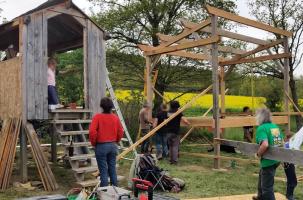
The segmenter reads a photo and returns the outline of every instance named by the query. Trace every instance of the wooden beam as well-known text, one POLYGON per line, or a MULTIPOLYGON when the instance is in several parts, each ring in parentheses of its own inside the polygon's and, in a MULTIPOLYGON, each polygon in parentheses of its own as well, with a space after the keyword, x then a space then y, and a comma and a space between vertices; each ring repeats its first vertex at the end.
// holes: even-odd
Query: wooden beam
MULTIPOLYGON (((220 128, 231 128, 235 127, 252 126, 258 126, 255 116, 227 116, 227 117, 220 119, 220 128)), ((197 127, 214 127, 214 120, 210 117, 186 117, 186 119, 190 122, 190 126, 197 127)), ((280 124, 287 124, 288 122, 287 116, 272 116, 273 123, 280 124)), ((184 123, 180 125, 184 126, 184 123)))
POLYGON ((218 36, 212 36, 212 37, 205 39, 203 39, 196 41, 185 43, 173 46, 166 47, 160 48, 156 47, 157 49, 149 52, 145 52, 145 55, 149 55, 147 56, 153 55, 164 54, 170 52, 178 51, 190 48, 198 47, 210 44, 219 42, 220 41, 220 37, 218 36))
POLYGON ((236 22, 250 26, 263 30, 273 33, 290 37, 292 36, 292 32, 291 32, 277 28, 271 26, 260 22, 243 17, 237 15, 229 12, 224 11, 214 7, 207 5, 206 6, 206 10, 211 14, 228 19, 232 21, 236 22))
MULTIPOLYGON (((303 152, 299 150, 295 150, 287 149, 279 147, 270 147, 262 157, 267 159, 276 160, 283 162, 293 163, 294 164, 303 165, 303 152)), ((259 145, 251 143, 235 141, 219 139, 216 138, 215 141, 220 142, 218 143, 234 147, 242 153, 249 156, 254 156, 258 149, 259 149, 259 145)))
POLYGON ((283 43, 283 40, 281 39, 279 40, 277 40, 265 45, 261 45, 258 47, 241 55, 239 56, 237 56, 239 57, 234 59, 237 60, 238 60, 246 57, 257 53, 270 48, 279 44, 283 43))
MULTIPOLYGON (((245 159, 233 157, 223 156, 221 155, 219 158, 223 160, 233 160, 238 162, 247 163, 253 163, 258 164, 259 162, 259 160, 253 159, 245 159)), ((199 153, 180 152, 181 155, 197 157, 206 158, 215 158, 215 156, 214 155, 199 153)))
POLYGON ((159 45, 157 48, 167 47, 174 43, 175 43, 191 34, 198 31, 203 28, 209 25, 210 25, 211 21, 210 19, 206 19, 206 20, 199 24, 198 24, 190 29, 191 30, 184 30, 181 34, 177 35, 174 39, 168 41, 164 44, 159 45))
POLYGON ((220 63, 221 66, 228 65, 240 64, 245 63, 252 63, 265 61, 269 60, 273 60, 283 58, 288 58, 292 55, 289 53, 281 53, 283 54, 278 54, 267 56, 263 56, 252 58, 244 59, 234 60, 233 62, 233 60, 221 62, 220 63))
POLYGON ((160 129, 177 116, 181 113, 186 109, 190 107, 194 102, 202 96, 206 94, 212 87, 212 85, 211 85, 203 91, 192 99, 176 112, 173 114, 152 130, 141 138, 136 142, 125 150, 120 154, 118 155, 117 160, 119 160, 138 146, 144 141, 152 136, 160 129))
MULTIPOLYGON (((177 56, 181 57, 190 58, 196 60, 204 60, 208 61, 212 58, 210 56, 205 54, 199 53, 188 52, 183 50, 181 51, 177 51, 165 53, 167 55, 177 56)), ((156 48, 151 46, 139 44, 140 45, 136 45, 143 51, 149 51, 156 50, 156 48)), ((222 62, 226 61, 227 60, 219 56, 219 61, 222 62)))
MULTIPOLYGON (((220 36, 229 38, 234 39, 251 43, 261 45, 265 45, 269 43, 271 43, 270 42, 256 38, 232 32, 221 29, 218 28, 217 33, 220 36)), ((181 22, 183 26, 187 28, 191 28, 196 25, 196 23, 190 22, 186 20, 182 19, 181 18, 181 22)), ((210 27, 206 27, 200 30, 202 32, 211 33, 211 31, 210 27)))
MULTIPOLYGON (((151 58, 150 56, 146 56, 146 91, 147 91, 146 95, 146 99, 147 103, 151 106, 152 109, 153 106, 153 92, 152 88, 151 71, 151 58)), ((151 108, 148 113, 148 118, 151 119, 152 119, 152 110, 151 108)))
MULTIPOLYGON (((218 46, 218 51, 228 53, 239 54, 243 54, 247 52, 247 51, 226 46, 218 46)), ((175 36, 171 36, 158 33, 157 35, 161 41, 166 42, 170 40, 175 38, 175 36)), ((177 44, 182 44, 187 42, 191 42, 195 40, 185 39, 183 39, 179 41, 178 40, 177 44)), ((211 45, 206 45, 205 48, 207 48, 209 50, 211 49, 211 45)))

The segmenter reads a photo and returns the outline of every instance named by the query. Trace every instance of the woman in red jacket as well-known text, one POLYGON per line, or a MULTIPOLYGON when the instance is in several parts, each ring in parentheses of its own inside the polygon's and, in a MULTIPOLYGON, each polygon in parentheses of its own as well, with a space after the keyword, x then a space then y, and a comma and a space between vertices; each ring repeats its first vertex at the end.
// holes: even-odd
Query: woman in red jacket
POLYGON ((96 114, 93 118, 89 130, 89 138, 91 143, 95 148, 95 153, 98 166, 100 172, 101 186, 102 187, 108 186, 108 175, 112 185, 117 186, 116 160, 117 152, 117 144, 123 136, 123 129, 119 119, 115 114, 112 114, 113 104, 112 100, 106 97, 101 99, 100 106, 103 109, 103 113, 96 114))

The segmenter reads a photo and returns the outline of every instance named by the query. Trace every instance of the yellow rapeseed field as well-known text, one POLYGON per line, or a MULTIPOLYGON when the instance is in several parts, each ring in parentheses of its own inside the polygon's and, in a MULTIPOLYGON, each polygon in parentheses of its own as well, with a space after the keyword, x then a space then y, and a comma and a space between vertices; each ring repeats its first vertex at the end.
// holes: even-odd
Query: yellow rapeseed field
MULTIPOLYGON (((225 100, 225 104, 227 109, 241 109, 245 106, 250 106, 248 107, 255 108, 262 107, 266 101, 267 100, 263 97, 254 97, 254 98, 246 96, 238 96, 226 95, 225 100)), ((212 95, 208 94, 199 98, 193 105, 193 107, 195 107, 208 108, 212 106, 212 95)), ((128 101, 128 100, 133 98, 130 90, 116 90, 115 92, 118 99, 122 101, 128 101)), ((177 99, 180 103, 182 105, 183 105, 192 99, 197 94, 193 93, 189 93, 182 96, 177 99)), ((171 100, 182 93, 165 92, 164 96, 167 100, 171 100)))

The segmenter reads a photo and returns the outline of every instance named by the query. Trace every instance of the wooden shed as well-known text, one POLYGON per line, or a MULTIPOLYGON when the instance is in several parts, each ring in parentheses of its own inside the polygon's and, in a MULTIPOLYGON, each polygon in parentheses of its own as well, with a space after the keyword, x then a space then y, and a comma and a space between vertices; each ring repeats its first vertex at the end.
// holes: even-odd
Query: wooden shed
POLYGON ((45 3, 30 11, 4 24, 0 25, 0 51, 7 51, 9 46, 13 48, 17 55, 0 62, 0 118, 15 117, 22 115, 23 120, 44 119, 48 119, 49 114, 48 109, 47 74, 47 61, 50 55, 83 47, 84 59, 83 67, 84 81, 84 96, 85 108, 97 112, 99 111, 99 102, 101 97, 105 95, 106 86, 105 79, 106 75, 105 64, 105 39, 106 35, 103 29, 96 24, 71 1, 67 0, 50 0, 45 3))

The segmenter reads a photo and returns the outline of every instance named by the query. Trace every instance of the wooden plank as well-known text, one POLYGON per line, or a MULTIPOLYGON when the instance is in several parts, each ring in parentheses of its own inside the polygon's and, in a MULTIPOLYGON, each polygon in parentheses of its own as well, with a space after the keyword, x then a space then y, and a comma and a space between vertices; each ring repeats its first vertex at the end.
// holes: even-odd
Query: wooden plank
MULTIPOLYGON (((221 29, 218 28, 217 33, 220 36, 229 38, 234 39, 251 43, 261 45, 265 45, 271 42, 269 41, 263 40, 256 38, 232 32, 221 29)), ((182 19, 181 20, 182 25, 186 27, 187 28, 191 28, 197 25, 196 24, 192 22, 182 19)), ((202 32, 211 33, 211 29, 210 27, 206 27, 200 30, 202 32)))
POLYGON ((158 47, 157 50, 153 50, 149 52, 145 52, 145 55, 154 55, 166 53, 176 51, 178 51, 190 48, 198 47, 206 45, 213 43, 219 42, 220 41, 220 37, 216 35, 215 35, 211 37, 206 39, 203 39, 191 42, 181 44, 168 47, 164 47, 160 49, 158 47))
POLYGON ((196 32, 205 27, 209 25, 210 25, 211 21, 210 19, 206 19, 206 20, 200 23, 193 27, 189 30, 185 30, 180 34, 176 36, 177 37, 173 39, 168 41, 164 44, 159 45, 158 48, 159 49, 163 47, 167 47, 174 43, 175 43, 184 38, 195 32, 196 32))
POLYGON ((47 82, 47 70, 46 68, 44 75, 43 73, 46 66, 45 65, 44 66, 42 53, 43 49, 43 17, 43 13, 34 13, 33 17, 34 25, 33 23, 34 29, 34 39, 33 37, 34 43, 33 49, 34 53, 34 58, 33 62, 34 66, 34 77, 33 88, 35 92, 34 95, 34 118, 32 119, 43 119, 43 90, 46 90, 47 87, 42 87, 45 86, 42 82, 48 83, 47 82))
POLYGON ((38 140, 37 135, 31 123, 26 123, 25 125, 25 129, 31 145, 32 147, 32 152, 34 156, 35 161, 37 165, 39 173, 45 189, 49 191, 53 191, 57 189, 58 189, 58 185, 52 172, 47 160, 44 155, 38 140))
MULTIPOLYGON (((199 53, 188 52, 183 50, 182 51, 178 51, 163 53, 164 54, 169 55, 182 57, 189 58, 196 60, 204 60, 208 61, 212 58, 210 56, 205 54, 199 53)), ((136 45, 143 51, 151 51, 156 49, 156 48, 151 46, 139 44, 140 45, 136 45)), ((226 61, 227 60, 219 56, 219 61, 222 62, 226 61)))
MULTIPOLYGON (((301 165, 303 165, 303 152, 299 150, 295 150, 287 149, 279 147, 270 147, 262 157, 267 159, 276 160, 283 162, 287 162, 296 164, 301 165)), ((235 141, 230 140, 218 139, 216 137, 215 141, 219 142, 219 143, 237 148, 241 153, 250 156, 254 156, 258 149, 259 149, 259 145, 251 143, 235 141)))
POLYGON ((153 135, 160 129, 164 126, 170 121, 181 113, 186 109, 192 105, 196 100, 207 93, 212 87, 212 85, 210 85, 210 86, 200 93, 193 98, 181 108, 176 112, 169 117, 156 127, 132 145, 125 150, 120 154, 118 155, 117 160, 119 160, 138 146, 144 141, 153 135))
POLYGON ((19 142, 20 140, 20 171, 21 181, 22 183, 26 183, 28 180, 28 176, 27 159, 27 139, 25 131, 23 127, 23 125, 20 131, 20 137, 19 142))
MULTIPOLYGON (((253 159, 245 159, 233 157, 228 156, 224 156, 220 155, 220 159, 225 160, 233 160, 238 162, 247 163, 252 163, 259 164, 259 160, 253 159)), ((195 157, 208 158, 212 159, 216 156, 210 154, 198 153, 181 152, 179 153, 182 155, 193 157, 191 156, 195 157)))
POLYGON ((220 63, 221 66, 230 65, 246 63, 252 63, 265 61, 269 60, 273 60, 283 58, 287 58, 291 57, 291 54, 289 53, 280 53, 282 54, 278 54, 266 56, 261 56, 253 58, 244 59, 236 60, 233 61, 233 60, 221 62, 220 63))
POLYGON ((235 22, 236 22, 250 26, 263 30, 285 36, 290 37, 292 36, 292 32, 287 31, 282 29, 276 28, 266 24, 253 20, 233 14, 229 12, 224 11, 208 5, 206 5, 206 9, 208 12, 208 13, 231 20, 235 22))
MULTIPOLYGON (((247 51, 226 46, 218 46, 218 51, 221 52, 237 54, 243 54, 247 52, 247 51)), ((166 42, 175 38, 177 36, 172 36, 166 35, 159 33, 157 35, 161 41, 166 42)), ((191 42, 194 40, 187 39, 183 39, 181 40, 175 43, 179 44, 182 44, 187 42, 191 42)), ((206 45, 205 47, 210 50, 211 49, 211 45, 206 45)))
POLYGON ((84 89, 83 87, 84 93, 84 107, 87 108, 88 108, 89 103, 88 96, 88 20, 85 21, 86 25, 83 29, 83 79, 84 89))
MULTIPOLYGON (((232 116, 227 116, 227 117, 220 119, 220 128, 230 128, 235 127, 252 126, 256 126, 258 125, 255 117, 253 116, 236 116, 230 117, 232 116)), ((190 126, 197 127, 214 127, 214 122, 212 118, 210 117, 186 117, 186 119, 190 122, 190 126)), ((272 119, 273 123, 280 124, 287 124, 288 122, 287 116, 272 116, 272 119)), ((184 126, 184 123, 180 125, 184 126)))
POLYGON ((40 92, 42 100, 42 104, 40 109, 42 109, 41 115, 42 119, 48 119, 48 91, 47 87, 48 87, 47 79, 47 72, 48 68, 47 64, 48 58, 48 21, 46 16, 44 12, 43 11, 42 22, 42 60, 40 61, 42 65, 40 67, 40 86, 41 90, 40 92))

